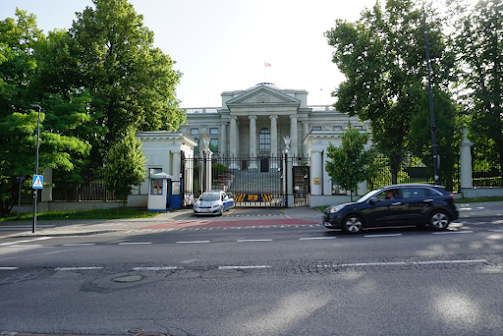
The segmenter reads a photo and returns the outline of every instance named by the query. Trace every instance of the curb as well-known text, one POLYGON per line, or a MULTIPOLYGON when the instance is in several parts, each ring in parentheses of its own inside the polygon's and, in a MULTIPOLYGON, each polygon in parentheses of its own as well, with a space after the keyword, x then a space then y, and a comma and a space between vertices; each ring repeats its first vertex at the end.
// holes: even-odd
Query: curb
MULTIPOLYGON (((83 232, 61 233, 48 233, 46 234, 42 233, 38 233, 29 235, 25 234, 14 234, 2 237, 5 238, 26 238, 39 236, 44 237, 49 237, 70 236, 82 236, 107 233, 124 232, 129 230, 102 230, 100 231, 91 231, 83 232)), ((5 335, 1 333, 0 333, 0 335, 5 335)))

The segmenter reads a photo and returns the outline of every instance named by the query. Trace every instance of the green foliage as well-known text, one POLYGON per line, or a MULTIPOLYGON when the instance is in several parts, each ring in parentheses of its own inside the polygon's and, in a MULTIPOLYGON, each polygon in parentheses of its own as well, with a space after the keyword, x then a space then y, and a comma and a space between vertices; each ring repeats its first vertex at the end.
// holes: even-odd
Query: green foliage
MULTIPOLYGON (((374 167, 376 167, 372 172, 369 177, 368 182, 368 186, 370 190, 377 189, 377 188, 393 184, 392 173, 387 158, 378 157, 374 159, 374 167)), ((410 176, 404 170, 400 169, 397 175, 397 183, 405 183, 409 182, 410 176)))
POLYGON ((75 136, 70 130, 78 129, 89 120, 86 116, 71 108, 63 114, 58 116, 53 109, 54 105, 42 99, 35 94, 33 87, 33 83, 38 71, 39 63, 35 55, 39 47, 45 43, 44 37, 36 26, 35 17, 17 9, 16 13, 17 21, 11 18, 0 22, 0 156, 0 217, 10 213, 14 202, 17 198, 18 188, 17 175, 31 176, 35 170, 35 160, 38 113, 32 110, 31 104, 39 102, 42 107, 40 115, 40 172, 47 167, 69 171, 75 170, 76 157, 86 155, 89 151, 89 144, 75 136))
POLYGON ((224 172, 224 171, 228 170, 228 167, 220 163, 213 163, 212 166, 212 171, 213 177, 214 179, 218 178, 218 175, 222 175, 224 172))
MULTIPOLYGON (((411 0, 387 0, 384 11, 378 1, 372 9, 367 9, 363 12, 360 20, 354 23, 336 19, 336 26, 325 33, 329 44, 334 47, 333 61, 347 78, 332 95, 338 99, 334 106, 338 111, 358 116, 361 121, 370 120, 374 143, 380 152, 388 157, 394 184, 401 164, 407 152, 407 144, 412 118, 415 113, 415 107, 424 89, 424 78, 426 74, 424 43, 424 33, 421 10, 411 0)), ((430 48, 435 83, 446 85, 446 77, 451 76, 448 70, 452 65, 452 58, 446 51, 439 23, 433 22, 429 28, 429 38, 435 42, 430 44, 430 48)))
MULTIPOLYGON (((461 139, 456 117, 457 112, 456 107, 449 94, 436 88, 433 89, 434 95, 434 103, 435 123, 437 127, 436 132, 437 152, 440 157, 439 173, 440 183, 446 186, 447 190, 453 190, 453 178, 455 174, 454 168, 459 159, 459 144, 461 139)), ((411 128, 411 132, 409 136, 409 150, 424 163, 428 168, 431 177, 433 174, 433 168, 431 127, 428 93, 424 92, 417 107, 416 112, 412 119, 411 128)))
POLYGON ((478 1, 470 13, 463 13, 456 30, 456 45, 463 65, 466 70, 462 75, 463 82, 469 91, 466 97, 470 116, 469 121, 470 139, 474 144, 475 161, 474 168, 481 170, 487 170, 493 167, 498 167, 503 178, 503 62, 503 2, 499 0, 478 1))
POLYGON ((145 178, 145 164, 146 160, 143 156, 141 148, 141 141, 135 137, 134 131, 129 131, 120 139, 116 141, 108 152, 106 163, 103 173, 105 181, 108 187, 116 193, 118 199, 125 200, 129 194, 132 185, 140 184, 145 178))
POLYGON ((326 167, 328 174, 335 183, 343 189, 355 192, 359 183, 365 180, 374 174, 376 169, 374 164, 374 159, 377 153, 373 147, 365 151, 365 146, 369 140, 369 134, 366 133, 362 134, 356 129, 349 128, 341 136, 342 141, 340 147, 335 147, 331 142, 327 148, 327 157, 332 160, 326 160, 326 167))

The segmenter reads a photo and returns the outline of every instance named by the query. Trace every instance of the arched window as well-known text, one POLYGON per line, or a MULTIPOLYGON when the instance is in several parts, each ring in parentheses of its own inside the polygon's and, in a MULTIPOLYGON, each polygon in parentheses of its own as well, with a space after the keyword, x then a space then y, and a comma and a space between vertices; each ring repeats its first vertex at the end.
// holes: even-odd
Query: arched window
POLYGON ((269 129, 265 128, 262 128, 259 133, 259 150, 262 151, 270 151, 270 133, 269 129))

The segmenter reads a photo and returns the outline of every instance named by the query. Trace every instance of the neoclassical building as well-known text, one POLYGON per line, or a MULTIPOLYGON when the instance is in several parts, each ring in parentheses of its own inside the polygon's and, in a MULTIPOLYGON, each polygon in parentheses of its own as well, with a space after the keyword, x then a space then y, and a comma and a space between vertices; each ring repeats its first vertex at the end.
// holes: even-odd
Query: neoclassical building
MULTIPOLYGON (((345 114, 336 112, 332 105, 320 106, 307 106, 308 91, 302 90, 282 89, 269 82, 263 82, 244 90, 226 91, 221 94, 222 100, 222 107, 206 108, 187 108, 187 124, 180 127, 180 132, 194 139, 198 145, 195 149, 196 154, 203 149, 203 138, 209 139, 211 152, 219 156, 244 156, 255 157, 280 155, 285 147, 284 137, 290 137, 290 146, 293 156, 309 156, 307 145, 303 143, 307 135, 314 131, 341 131, 350 123, 354 127, 366 130, 366 125, 359 122, 356 116, 350 118, 345 114)), ((250 166, 238 168, 257 169, 255 161, 249 161, 250 166)))

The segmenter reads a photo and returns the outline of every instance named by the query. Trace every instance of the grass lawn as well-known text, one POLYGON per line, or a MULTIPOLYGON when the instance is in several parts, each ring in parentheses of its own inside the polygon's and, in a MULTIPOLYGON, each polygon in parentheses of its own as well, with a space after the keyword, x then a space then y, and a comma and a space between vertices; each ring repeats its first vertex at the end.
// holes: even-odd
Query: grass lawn
MULTIPOLYGON (((150 212, 145 209, 128 208, 118 207, 119 208, 106 209, 102 209, 79 211, 41 212, 37 213, 37 220, 67 220, 90 219, 108 219, 131 218, 149 218, 154 217, 160 212, 150 212)), ((20 220, 23 221, 32 220, 32 213, 25 213, 20 215, 20 220)), ((17 221, 17 215, 15 214, 8 217, 0 218, 0 221, 17 221)))

